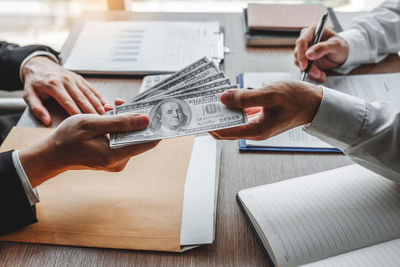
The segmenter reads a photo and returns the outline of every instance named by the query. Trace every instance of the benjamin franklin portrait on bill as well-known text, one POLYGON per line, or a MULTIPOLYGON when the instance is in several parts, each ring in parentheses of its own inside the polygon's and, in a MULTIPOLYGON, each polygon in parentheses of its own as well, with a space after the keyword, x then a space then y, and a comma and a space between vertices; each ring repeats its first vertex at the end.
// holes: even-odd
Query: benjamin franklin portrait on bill
POLYGON ((176 135, 180 132, 184 130, 189 125, 191 118, 191 112, 189 106, 183 101, 179 99, 173 98, 163 100, 156 104, 150 112, 150 126, 149 126, 153 133, 159 136, 167 136, 176 135))

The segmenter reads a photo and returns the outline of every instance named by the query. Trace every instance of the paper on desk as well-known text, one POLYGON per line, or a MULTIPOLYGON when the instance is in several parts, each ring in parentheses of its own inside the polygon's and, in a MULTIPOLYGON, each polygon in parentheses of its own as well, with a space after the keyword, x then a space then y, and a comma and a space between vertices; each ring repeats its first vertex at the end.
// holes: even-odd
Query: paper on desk
MULTIPOLYGON (((385 74, 371 74, 339 76, 327 76, 327 82, 323 85, 341 92, 358 97, 370 102, 379 101, 384 101, 395 104, 400 109, 400 101, 393 101, 400 98, 400 90, 398 85, 400 84, 400 73, 387 73, 385 74)), ((248 146, 277 146, 284 147, 299 146, 314 148, 320 147, 333 148, 330 145, 304 132, 298 127, 263 141, 259 141, 245 140, 248 146)), ((244 73, 243 78, 244 87, 260 88, 271 82, 282 80, 297 80, 299 75, 291 73, 278 73, 244 73)))
POLYGON ((215 235, 216 210, 220 163, 220 150, 218 146, 218 142, 210 135, 196 137, 194 143, 186 180, 184 193, 183 210, 180 241, 182 246, 210 244, 214 241, 215 235))
POLYGON ((84 26, 69 56, 64 63, 64 67, 81 73, 118 74, 142 74, 174 72, 202 57, 206 56, 218 63, 222 60, 224 55, 219 22, 179 22, 162 21, 142 22, 126 21, 87 21, 84 26))
MULTIPOLYGON (((36 205, 39 222, 23 228, 17 232, 1 236, 0 240, 23 242, 79 246, 146 250, 180 252, 180 233, 182 217, 182 205, 185 180, 193 143, 193 136, 176 139, 164 140, 154 149, 132 158, 125 169, 119 173, 112 173, 101 171, 82 170, 65 172, 39 186, 41 202, 36 205)), ((52 131, 51 129, 27 128, 18 128, 14 127, 2 146, 1 151, 20 149, 36 142, 52 131)))

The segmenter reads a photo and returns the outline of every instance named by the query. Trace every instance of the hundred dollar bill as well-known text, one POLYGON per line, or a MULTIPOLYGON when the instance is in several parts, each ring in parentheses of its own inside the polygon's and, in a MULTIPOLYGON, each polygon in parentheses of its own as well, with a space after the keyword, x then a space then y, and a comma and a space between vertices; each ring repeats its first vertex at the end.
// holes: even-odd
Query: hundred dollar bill
POLYGON ((115 114, 132 113, 139 113, 148 115, 150 118, 150 124, 148 128, 144 130, 128 133, 119 133, 111 135, 110 146, 114 148, 147 141, 196 134, 216 130, 239 126, 247 124, 247 118, 245 113, 240 110, 229 109, 220 102, 220 96, 226 89, 220 88, 192 94, 187 94, 175 97, 168 98, 140 103, 132 103, 121 106, 115 107, 115 114))
MULTIPOLYGON (((168 98, 171 97, 179 97, 188 94, 198 93, 203 92, 209 91, 211 90, 224 89, 224 91, 232 89, 239 89, 239 87, 237 84, 231 85, 227 83, 220 86, 213 86, 213 88, 209 89, 198 90, 197 88, 190 89, 184 92, 179 92, 175 94, 169 95, 168 94, 168 98)), ((164 99, 162 98, 157 98, 160 99, 164 99)))
POLYGON ((194 80, 192 83, 189 79, 189 83, 185 83, 185 85, 179 84, 169 88, 167 93, 170 92, 181 90, 183 90, 196 87, 209 83, 210 83, 217 80, 224 79, 226 78, 224 72, 218 72, 215 74, 213 74, 204 78, 196 79, 198 78, 192 80, 194 80))
POLYGON ((154 88, 157 88, 162 86, 172 81, 177 79, 182 76, 185 75, 190 72, 197 68, 210 62, 210 60, 206 57, 204 57, 187 66, 181 70, 160 81, 152 86, 146 91, 136 96, 128 102, 133 102, 137 99, 142 97, 146 92, 150 91, 154 88))
POLYGON ((175 95, 178 92, 182 92, 192 88, 196 88, 206 84, 218 81, 220 81, 223 79, 225 79, 229 81, 229 79, 225 78, 225 74, 222 72, 218 72, 217 74, 201 79, 195 82, 194 82, 182 87, 177 87, 171 88, 167 91, 145 99, 146 100, 142 100, 145 101, 148 99, 153 99, 158 98, 162 96, 165 96, 173 94, 175 95))
POLYGON ((220 79, 220 80, 213 81, 215 82, 205 84, 201 86, 195 87, 190 87, 186 89, 182 90, 176 90, 163 94, 156 95, 150 98, 147 98, 141 101, 136 102, 134 103, 142 102, 146 102, 151 100, 160 99, 172 96, 180 95, 184 94, 191 93, 199 92, 217 88, 231 85, 230 80, 228 79, 220 79))
POLYGON ((139 91, 139 93, 141 93, 147 90, 148 90, 156 84, 165 79, 171 76, 173 74, 166 74, 162 75, 148 75, 143 78, 139 91))
POLYGON ((222 80, 216 81, 213 83, 207 84, 199 87, 187 89, 187 90, 175 92, 163 97, 163 95, 156 99, 161 99, 167 97, 174 97, 187 94, 198 93, 215 89, 225 88, 226 89, 236 89, 239 87, 236 85, 231 85, 229 79, 226 79, 222 80))
POLYGON ((201 66, 186 74, 177 79, 171 81, 161 87, 156 87, 145 92, 138 97, 129 102, 134 103, 132 102, 139 101, 148 98, 161 93, 169 91, 172 87, 182 87, 201 79, 211 76, 219 72, 218 68, 214 62, 210 62, 205 65, 201 66))

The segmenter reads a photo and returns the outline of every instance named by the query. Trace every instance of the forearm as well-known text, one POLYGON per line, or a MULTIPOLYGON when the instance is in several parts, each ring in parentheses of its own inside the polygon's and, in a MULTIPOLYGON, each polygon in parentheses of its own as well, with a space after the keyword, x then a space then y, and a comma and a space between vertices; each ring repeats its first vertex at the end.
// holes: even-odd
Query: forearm
POLYGON ((383 59, 387 54, 399 52, 400 48, 400 1, 394 0, 390 0, 385 2, 370 13, 364 16, 361 16, 354 19, 349 30, 339 33, 347 42, 349 46, 349 55, 346 61, 337 71, 343 73, 347 73, 361 64, 368 63, 376 63, 383 59))
POLYGON ((307 132, 340 149, 354 161, 359 164, 392 180, 400 181, 400 112, 395 106, 388 103, 370 103, 355 97, 343 94, 328 88, 324 88, 322 101, 320 107, 313 120, 310 127, 306 129, 307 132))

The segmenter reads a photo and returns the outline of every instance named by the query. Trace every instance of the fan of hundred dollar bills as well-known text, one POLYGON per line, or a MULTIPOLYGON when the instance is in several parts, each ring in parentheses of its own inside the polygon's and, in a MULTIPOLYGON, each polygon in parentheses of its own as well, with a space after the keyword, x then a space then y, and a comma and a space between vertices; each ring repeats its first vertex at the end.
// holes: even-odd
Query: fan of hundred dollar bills
POLYGON ((110 114, 138 113, 148 115, 150 119, 150 124, 148 128, 144 130, 128 133, 116 133, 111 135, 110 146, 115 148, 148 141, 202 133, 216 130, 229 128, 247 124, 247 119, 246 115, 243 111, 229 109, 220 102, 220 97, 223 92, 230 89, 239 89, 237 84, 232 85, 223 72, 219 71, 218 67, 208 58, 205 57, 160 81, 135 97, 128 102, 116 107, 110 114))

